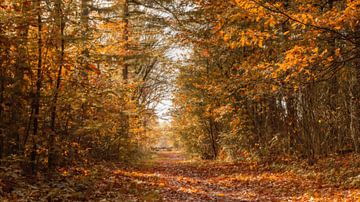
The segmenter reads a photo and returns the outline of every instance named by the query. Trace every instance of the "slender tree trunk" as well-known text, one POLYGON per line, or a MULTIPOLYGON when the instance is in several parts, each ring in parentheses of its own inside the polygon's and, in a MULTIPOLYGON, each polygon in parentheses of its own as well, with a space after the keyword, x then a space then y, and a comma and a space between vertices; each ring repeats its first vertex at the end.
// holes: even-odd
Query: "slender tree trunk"
POLYGON ((36 138, 38 134, 39 125, 38 120, 39 120, 40 108, 41 87, 42 85, 42 25, 41 0, 38 0, 37 4, 38 16, 38 59, 37 74, 36 89, 34 103, 34 112, 33 133, 33 149, 31 153, 31 165, 32 171, 34 174, 36 164, 35 164, 37 152, 37 143, 36 138))
POLYGON ((4 135, 5 137, 4 130, 4 123, 3 106, 4 100, 5 82, 5 75, 3 69, 4 69, 1 63, 0 68, 0 78, 2 78, 0 82, 0 159, 2 159, 4 150, 4 135))
POLYGON ((355 152, 359 152, 359 143, 357 135, 358 131, 357 132, 358 124, 358 117, 357 112, 358 110, 356 92, 355 93, 357 85, 355 84, 358 82, 357 79, 357 69, 350 69, 350 73, 349 88, 349 97, 350 95, 349 102, 349 108, 350 124, 349 122, 350 135, 352 139, 354 147, 355 152))
MULTIPOLYGON (((128 0, 124 0, 123 9, 123 19, 124 25, 123 36, 122 36, 124 43, 125 43, 124 48, 125 55, 122 61, 123 69, 122 74, 124 83, 126 84, 128 83, 129 75, 129 67, 127 62, 126 57, 129 47, 129 7, 128 0)), ((121 128, 122 127, 121 131, 122 135, 123 135, 127 137, 129 134, 129 115, 125 113, 127 112, 123 112, 121 114, 122 124, 121 128)), ((128 109, 126 98, 124 101, 124 105, 125 111, 128 109)))
POLYGON ((52 131, 50 135, 49 134, 48 157, 48 167, 50 171, 53 166, 53 164, 54 150, 53 152, 54 140, 55 131, 56 117, 57 103, 61 82, 61 74, 63 67, 64 58, 65 44, 64 32, 65 24, 63 17, 63 14, 61 8, 61 0, 57 0, 56 5, 56 15, 59 20, 58 27, 59 25, 60 35, 59 33, 60 40, 59 61, 59 67, 57 75, 56 84, 54 91, 54 95, 51 106, 52 106, 51 113, 51 121, 50 126, 52 131))
MULTIPOLYGON (((4 102, 5 82, 5 73, 4 68, 5 70, 7 64, 3 64, 6 63, 3 61, 7 61, 9 60, 8 56, 9 48, 7 45, 3 47, 0 47, 0 51, 6 54, 5 56, 1 58, 0 59, 0 104, 0 159, 2 159, 4 150, 4 140, 5 136, 4 131, 5 124, 4 122, 5 120, 4 115, 4 111, 3 106, 4 102)), ((2 26, 0 24, 0 32, 2 32, 4 30, 2 26)), ((0 45, 4 45, 2 44, 0 44, 0 45)))
POLYGON ((356 43, 357 45, 356 50, 357 50, 355 63, 353 69, 350 69, 350 77, 349 92, 350 98, 349 102, 350 118, 350 133, 353 143, 355 152, 358 153, 360 152, 359 137, 359 119, 360 109, 359 104, 360 98, 359 100, 360 80, 359 82, 360 69, 359 71, 360 65, 360 25, 357 25, 356 29, 357 31, 356 43))
POLYGON ((213 122, 212 118, 210 118, 208 119, 209 123, 209 129, 211 142, 211 146, 213 154, 213 158, 214 160, 217 156, 217 151, 216 140, 214 126, 214 120, 213 122))
POLYGON ((31 127, 34 114, 34 109, 32 106, 28 121, 25 135, 23 142, 23 143, 24 148, 27 143, 28 139, 30 135, 31 127))
MULTIPOLYGON (((328 83, 329 87, 328 94, 328 105, 332 116, 330 120, 330 131, 329 131, 331 139, 337 139, 337 141, 341 143, 342 138, 343 134, 339 133, 339 125, 338 120, 335 120, 338 114, 339 113, 337 109, 338 105, 337 99, 339 90, 339 87, 338 74, 335 74, 330 80, 328 83)), ((336 44, 336 40, 337 39, 333 38, 329 40, 329 52, 331 56, 335 55, 336 44)), ((330 10, 333 9, 333 0, 328 0, 328 6, 330 10)), ((325 154, 327 154, 329 149, 325 147, 325 154)), ((329 142, 327 142, 324 146, 328 147, 329 142)), ((338 150, 342 148, 340 148, 335 149, 338 150)))
MULTIPOLYGON (((124 51, 127 52, 129 48, 129 7, 128 0, 124 0, 123 11, 124 30, 123 33, 123 40, 125 44, 124 51)), ((126 83, 128 80, 128 72, 129 74, 128 65, 126 60, 124 57, 123 64, 123 78, 126 83)))
POLYGON ((300 119, 296 116, 298 115, 296 97, 290 92, 289 91, 286 101, 286 111, 287 109, 286 121, 284 121, 285 126, 285 130, 287 135, 289 146, 288 144, 290 153, 295 149, 296 149, 296 146, 299 141, 298 127, 297 121, 300 119))
MULTIPOLYGON (((19 28, 18 39, 19 37, 17 48, 17 55, 15 65, 15 73, 14 80, 15 82, 12 91, 11 101, 12 105, 10 110, 12 127, 11 126, 10 137, 15 143, 15 145, 9 145, 9 154, 18 153, 20 146, 20 135, 18 130, 21 123, 21 116, 24 111, 24 107, 21 101, 24 99, 24 94, 23 90, 25 85, 24 74, 28 67, 27 58, 27 52, 26 45, 27 47, 28 38, 29 24, 26 19, 22 19, 21 23, 18 24, 19 28)), ((21 8, 23 16, 27 16, 31 6, 24 6, 21 8)))
POLYGON ((89 7, 90 0, 81 0, 81 7, 82 11, 81 16, 81 25, 83 26, 82 33, 82 45, 83 49, 81 55, 81 59, 80 63, 83 69, 85 70, 88 68, 89 64, 89 59, 90 55, 89 51, 88 46, 86 43, 89 37, 90 28, 89 21, 90 8, 89 7))

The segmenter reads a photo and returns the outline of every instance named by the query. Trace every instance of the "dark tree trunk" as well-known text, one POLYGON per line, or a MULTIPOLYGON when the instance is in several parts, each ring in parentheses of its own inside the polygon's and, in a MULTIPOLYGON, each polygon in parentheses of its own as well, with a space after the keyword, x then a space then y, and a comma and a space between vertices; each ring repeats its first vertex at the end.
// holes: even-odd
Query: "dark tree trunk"
POLYGON ((48 156, 48 169, 51 170, 53 166, 54 156, 54 135, 56 134, 55 129, 56 120, 57 102, 58 99, 61 82, 61 73, 63 68, 65 48, 65 38, 64 34, 65 24, 63 17, 62 9, 61 0, 57 0, 56 5, 56 20, 59 20, 58 25, 60 33, 59 34, 60 41, 59 60, 58 58, 59 63, 59 67, 57 75, 56 84, 54 91, 54 95, 51 106, 52 107, 51 112, 51 121, 50 126, 52 131, 49 135, 48 156))
POLYGON ((38 36, 38 59, 37 74, 36 89, 34 103, 34 112, 33 133, 33 146, 31 154, 31 165, 32 173, 36 172, 35 171, 36 166, 37 146, 37 142, 36 138, 38 134, 39 126, 40 105, 41 90, 42 82, 42 25, 41 0, 38 0, 37 6, 38 6, 38 36))
MULTIPOLYGON (((125 55, 123 59, 122 58, 123 71, 122 69, 123 76, 123 80, 126 84, 128 83, 129 75, 129 66, 126 59, 126 55, 129 49, 129 5, 128 0, 124 0, 123 11, 123 19, 124 23, 123 40, 125 44, 124 47, 125 55)), ((126 112, 122 112, 121 115, 122 122, 121 135, 123 135, 127 137, 129 134, 129 116, 126 112)), ((127 110, 127 103, 124 103, 125 107, 124 105, 125 110, 127 110)))

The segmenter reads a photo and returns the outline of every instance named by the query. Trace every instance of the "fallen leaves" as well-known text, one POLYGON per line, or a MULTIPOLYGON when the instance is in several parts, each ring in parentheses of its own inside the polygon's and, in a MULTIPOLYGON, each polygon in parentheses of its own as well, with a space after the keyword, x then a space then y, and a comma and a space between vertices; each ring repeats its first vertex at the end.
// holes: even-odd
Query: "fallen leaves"
MULTIPOLYGON (((322 181, 323 173, 315 171, 318 168, 301 168, 302 164, 292 165, 297 162, 287 159, 287 164, 281 166, 280 170, 273 166, 271 167, 265 164, 247 163, 234 164, 221 162, 207 161, 185 161, 178 156, 182 154, 170 152, 162 152, 154 162, 151 167, 144 168, 140 167, 135 167, 127 171, 116 172, 119 180, 122 176, 133 182, 141 181, 143 183, 137 184, 138 193, 142 193, 142 190, 158 190, 160 199, 164 201, 235 201, 243 200, 276 201, 290 200, 295 201, 316 201, 331 200, 333 196, 337 196, 341 200, 345 199, 349 201, 353 201, 360 196, 360 192, 356 189, 344 188, 340 188, 322 181)), ((323 163, 320 167, 327 167, 323 163)), ((341 161, 346 164, 347 160, 341 161)))
POLYGON ((92 165, 90 169, 79 167, 58 169, 59 175, 55 176, 49 181, 43 176, 39 176, 35 179, 25 179, 19 172, 15 174, 4 168, 0 180, 0 193, 2 201, 21 201, 48 200, 59 201, 63 200, 78 201, 182 201, 302 201, 328 201, 332 200, 343 201, 356 201, 360 197, 359 184, 359 159, 355 156, 323 159, 316 166, 308 167, 299 162, 288 160, 279 165, 274 162, 270 165, 251 162, 247 163, 229 163, 213 161, 190 161, 183 157, 181 153, 173 152, 161 152, 147 167, 146 164, 134 166, 115 165, 108 163, 103 163, 96 165, 92 165))

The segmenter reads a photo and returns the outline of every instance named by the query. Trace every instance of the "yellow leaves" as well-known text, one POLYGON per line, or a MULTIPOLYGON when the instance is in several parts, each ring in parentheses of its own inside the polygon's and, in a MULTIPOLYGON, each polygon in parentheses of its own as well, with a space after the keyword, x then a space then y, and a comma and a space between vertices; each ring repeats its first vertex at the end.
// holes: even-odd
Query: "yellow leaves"
POLYGON ((222 106, 218 108, 217 107, 214 111, 214 114, 217 114, 214 116, 219 118, 217 119, 221 119, 224 116, 232 112, 233 112, 233 106, 232 108, 231 104, 227 104, 229 105, 222 106))
MULTIPOLYGON (((311 47, 299 46, 295 45, 292 49, 288 50, 285 54, 284 60, 280 63, 276 64, 277 68, 272 74, 272 78, 277 78, 281 77, 286 73, 286 77, 284 81, 289 82, 291 78, 296 77, 302 73, 306 76, 308 80, 314 79, 315 77, 314 73, 308 69, 309 67, 321 58, 327 53, 326 49, 320 54, 319 47, 311 47)), ((272 87, 273 92, 277 90, 276 87, 272 87)))
POLYGON ((334 61, 334 57, 333 56, 329 56, 331 57, 326 58, 326 60, 329 64, 330 63, 334 61))
POLYGON ((256 18, 256 22, 258 22, 263 19, 263 18, 259 16, 257 17, 256 18))
POLYGON ((208 50, 206 49, 204 49, 201 53, 202 58, 203 57, 207 57, 205 58, 210 57, 210 54, 208 50))
POLYGON ((340 57, 341 56, 341 52, 340 48, 337 48, 335 51, 335 56, 340 57))
POLYGON ((228 34, 225 34, 223 38, 225 42, 227 42, 231 39, 231 35, 227 33, 228 34))
POLYGON ((326 49, 319 55, 322 57, 329 52, 328 51, 327 49, 326 49))
POLYGON ((258 40, 258 45, 259 47, 263 47, 263 40, 261 39, 258 40))
POLYGON ((266 14, 266 10, 261 6, 255 2, 250 0, 235 0, 235 2, 239 9, 240 9, 250 17, 256 19, 257 22, 261 20, 266 14))
POLYGON ((273 92, 277 92, 278 90, 278 86, 274 85, 271 86, 271 91, 273 92))
POLYGON ((301 24, 298 22, 294 22, 291 24, 291 28, 295 30, 296 28, 297 30, 297 27, 301 24))
POLYGON ((60 168, 59 171, 62 176, 68 176, 73 175, 71 176, 78 175, 87 176, 91 174, 90 170, 87 169, 83 167, 72 167, 70 168, 60 168))
POLYGON ((358 7, 360 6, 360 1, 358 0, 353 0, 351 1, 347 1, 347 8, 354 10, 359 8, 358 7))
POLYGON ((250 170, 257 170, 258 169, 258 165, 255 161, 253 164, 252 162, 249 166, 250 170))
POLYGON ((319 47, 315 47, 312 51, 314 54, 318 54, 319 49, 317 48, 319 47))
POLYGON ((309 23, 312 18, 312 16, 308 14, 300 14, 300 21, 302 21, 302 23, 307 24, 309 23))
POLYGON ((218 21, 215 26, 214 29, 215 33, 216 32, 221 30, 223 26, 225 21, 224 22, 224 18, 220 15, 218 15, 215 17, 219 20, 218 21))
POLYGON ((235 2, 238 6, 239 7, 245 9, 251 9, 255 7, 257 7, 257 6, 254 2, 246 0, 235 0, 235 2))
POLYGON ((69 174, 70 173, 66 170, 65 170, 61 172, 61 175, 64 176, 68 176, 69 174))
POLYGON ((235 0, 235 3, 239 6, 241 6, 241 0, 235 0))
POLYGON ((230 48, 233 49, 237 48, 237 43, 236 42, 232 42, 231 44, 230 42, 230 48))
POLYGON ((257 68, 261 70, 264 70, 268 68, 268 65, 264 63, 261 63, 257 65, 257 68))
POLYGON ((277 23, 277 22, 273 15, 272 15, 267 22, 268 25, 270 25, 270 27, 274 27, 277 23))
POLYGON ((226 35, 225 34, 225 33, 222 29, 220 32, 219 30, 219 35, 222 36, 226 35))
POLYGON ((179 191, 187 193, 195 193, 196 194, 197 193, 204 194, 205 192, 201 190, 195 188, 191 188, 181 187, 179 190, 179 191))
POLYGON ((159 175, 154 173, 147 173, 134 171, 130 172, 124 170, 118 169, 119 170, 114 170, 113 173, 115 175, 121 175, 131 177, 159 177, 159 175))
POLYGON ((244 30, 239 33, 238 34, 238 39, 237 41, 233 40, 230 40, 230 36, 229 36, 226 34, 225 33, 224 40, 226 42, 228 42, 228 46, 232 49, 239 47, 250 46, 254 45, 259 47, 260 48, 264 48, 264 42, 271 37, 269 33, 265 32, 261 32, 256 30, 250 29, 246 29, 248 30, 244 30))
POLYGON ((246 37, 244 31, 241 36, 240 42, 241 46, 245 47, 243 46, 247 45, 247 42, 246 37))
POLYGON ((218 31, 221 30, 222 26, 222 23, 217 23, 215 27, 214 26, 214 31, 218 31))

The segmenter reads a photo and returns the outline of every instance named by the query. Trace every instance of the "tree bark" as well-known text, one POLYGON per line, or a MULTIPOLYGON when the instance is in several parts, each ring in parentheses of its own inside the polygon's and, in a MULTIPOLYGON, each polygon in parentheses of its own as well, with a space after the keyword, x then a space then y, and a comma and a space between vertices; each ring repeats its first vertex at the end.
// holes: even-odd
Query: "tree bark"
POLYGON ((211 142, 211 146, 213 154, 213 159, 216 159, 217 157, 217 151, 216 140, 215 133, 216 131, 214 129, 215 125, 214 127, 214 122, 211 117, 210 119, 209 117, 209 129, 211 142))
MULTIPOLYGON (((122 38, 124 42, 125 43, 124 48, 125 55, 123 56, 122 63, 123 66, 122 73, 124 83, 127 84, 129 79, 129 66, 126 59, 127 54, 129 47, 129 4, 128 0, 124 0, 123 9, 123 16, 124 27, 123 34, 122 38)), ((129 134, 129 115, 125 112, 122 112, 121 115, 122 122, 121 131, 122 135, 126 136, 126 138, 129 134)), ((124 104, 124 111, 128 109, 126 98, 125 97, 124 104)))
POLYGON ((37 153, 37 142, 36 138, 38 134, 39 124, 40 106, 41 89, 42 83, 42 25, 41 0, 37 0, 38 24, 38 57, 37 74, 36 89, 34 103, 34 112, 33 133, 33 149, 31 153, 31 163, 32 173, 36 172, 35 171, 36 163, 35 164, 37 153))
MULTIPOLYGON (((18 24, 19 27, 17 51, 17 55, 15 65, 15 71, 14 82, 15 80, 14 86, 12 90, 11 103, 12 103, 10 111, 11 117, 11 123, 14 123, 11 126, 10 137, 8 138, 14 140, 15 146, 10 144, 8 149, 9 154, 18 153, 20 149, 20 135, 18 130, 22 119, 21 115, 25 108, 21 101, 24 99, 24 94, 23 89, 25 85, 24 77, 26 69, 28 69, 27 56, 27 50, 26 48, 28 41, 29 24, 25 18, 18 24)), ((23 6, 21 10, 23 16, 27 16, 31 6, 23 6)))
POLYGON ((58 62, 59 60, 59 68, 57 74, 56 85, 54 91, 54 95, 51 106, 52 106, 51 113, 51 121, 50 126, 52 131, 49 135, 48 156, 48 169, 51 170, 53 166, 54 154, 54 135, 56 134, 55 129, 56 120, 57 102, 59 94, 59 92, 61 84, 61 75, 63 67, 64 60, 65 42, 65 38, 64 34, 65 24, 62 11, 61 0, 57 0, 56 5, 56 17, 57 17, 59 21, 58 23, 60 44, 59 57, 58 62))

